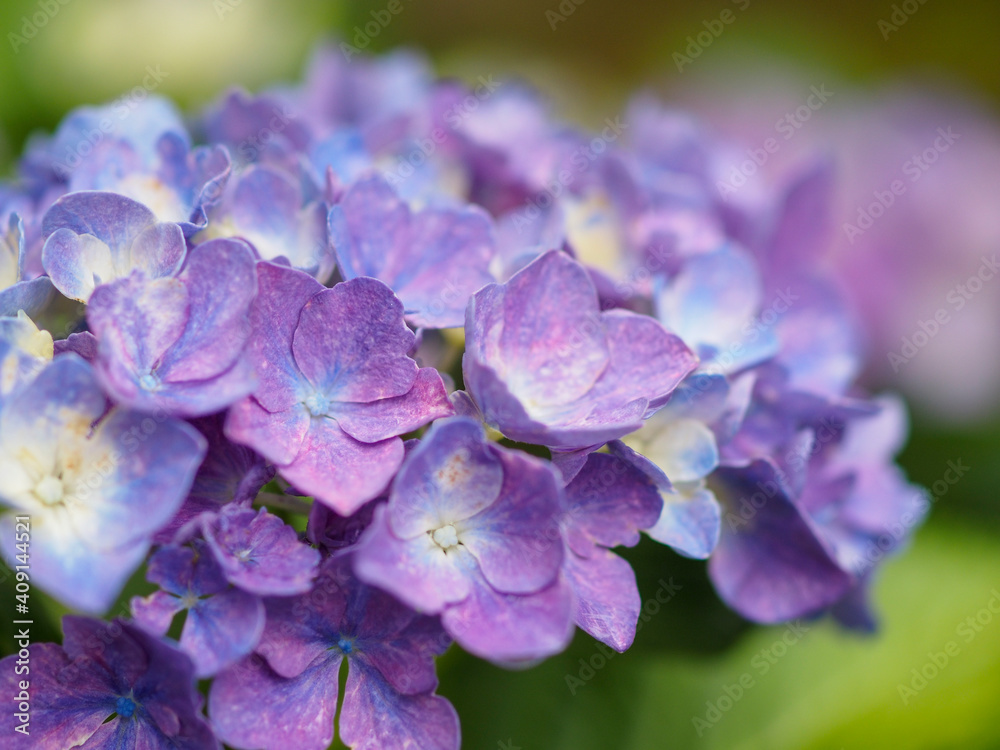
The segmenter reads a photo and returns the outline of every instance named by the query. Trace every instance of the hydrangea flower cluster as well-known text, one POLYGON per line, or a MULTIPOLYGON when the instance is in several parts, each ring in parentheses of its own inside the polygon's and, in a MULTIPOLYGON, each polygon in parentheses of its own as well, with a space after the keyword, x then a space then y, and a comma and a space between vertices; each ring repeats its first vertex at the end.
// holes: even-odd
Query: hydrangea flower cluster
MULTIPOLYGON (((579 628, 620 652, 632 645, 642 602, 633 570, 613 549, 649 538, 701 560, 724 603, 761 624, 828 614, 851 629, 875 628, 866 593, 879 562, 902 545, 927 508, 893 463, 907 429, 900 401, 861 393, 858 321, 824 274, 820 217, 833 185, 827 163, 819 159, 746 206, 725 202, 715 188, 718 148, 693 121, 642 95, 596 136, 557 123, 538 94, 509 82, 473 91, 454 81, 435 81, 425 62, 408 52, 351 61, 330 47, 316 53, 303 84, 254 95, 234 91, 187 124, 166 99, 150 97, 122 120, 107 107, 82 108, 27 148, 16 180, 0 186, 0 496, 3 555, 14 562, 14 515, 32 518, 31 582, 77 612, 64 620, 65 643, 33 646, 31 747, 325 748, 336 734, 351 748, 455 748, 460 744, 458 716, 436 689, 435 658, 452 644, 500 665, 522 666, 561 652, 579 628), (157 591, 131 600, 128 618, 100 622, 141 567, 157 591), (211 679, 205 701, 195 683, 211 679)), ((0 663, 0 682, 14 695, 13 656, 0 663)))

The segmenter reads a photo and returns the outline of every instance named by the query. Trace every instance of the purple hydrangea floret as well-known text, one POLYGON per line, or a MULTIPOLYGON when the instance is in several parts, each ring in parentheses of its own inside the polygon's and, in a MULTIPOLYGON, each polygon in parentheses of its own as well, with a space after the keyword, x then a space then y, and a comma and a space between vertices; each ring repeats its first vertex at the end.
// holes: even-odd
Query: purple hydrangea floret
MULTIPOLYGON (((70 747, 119 748, 147 748, 151 750, 217 750, 221 747, 201 712, 201 698, 196 689, 194 666, 182 651, 133 624, 118 619, 108 622, 70 615, 63 619, 64 642, 62 647, 48 642, 31 645, 31 676, 29 689, 31 718, 28 736, 14 731, 14 712, 5 711, 0 726, 5 735, 5 746, 15 750, 59 750, 70 747)), ((16 695, 15 654, 0 661, 0 684, 10 695, 16 695)))
POLYGON ((231 240, 216 240, 193 248, 176 278, 147 278, 141 271, 99 288, 92 294, 86 318, 99 343, 96 369, 110 395, 119 402, 141 410, 190 417, 211 414, 246 396, 256 384, 251 364, 244 351, 250 332, 248 313, 256 291, 254 258, 244 243, 231 240))
POLYGON ((83 191, 64 195, 50 207, 43 218, 42 229, 45 241, 42 251, 42 263, 54 286, 67 297, 86 303, 97 286, 129 276, 133 270, 141 270, 148 278, 157 279, 173 275, 181 267, 186 251, 184 236, 179 224, 158 221, 154 213, 142 204, 118 194, 98 191, 83 191))
POLYGON ((9 216, 6 229, 0 225, 0 316, 15 316, 22 310, 29 316, 35 314, 47 304, 53 289, 51 280, 45 276, 29 278, 26 273, 26 254, 23 222, 17 214, 12 212, 9 216))
POLYGON ((391 287, 404 305, 407 321, 416 326, 434 328, 461 327, 469 298, 480 288, 493 281, 489 266, 495 251, 491 221, 484 211, 471 207, 461 209, 429 208, 413 212, 381 177, 368 177, 351 186, 338 204, 332 206, 329 217, 329 229, 341 272, 348 279, 363 276, 378 278, 391 287))
POLYGON ((339 721, 339 737, 347 746, 402 750, 419 747, 431 750, 459 750, 459 721, 450 703, 433 693, 437 685, 433 659, 451 643, 435 618, 416 614, 382 591, 365 586, 352 577, 342 561, 332 559, 325 563, 313 591, 298 597, 267 600, 267 624, 256 653, 222 672, 214 681, 209 698, 210 716, 220 738, 234 748, 273 750, 292 747, 308 750, 323 750, 333 741, 340 667, 345 658, 349 666, 339 721))
MULTIPOLYGON (((63 602, 86 612, 102 612, 110 606, 128 577, 146 557, 152 535, 169 521, 182 503, 206 448, 204 438, 188 424, 163 416, 156 418, 121 407, 110 408, 92 368, 74 354, 60 355, 4 404, 0 416, 0 499, 6 507, 32 518, 35 527, 31 542, 31 581, 63 602)), ((5 533, 2 552, 12 565, 15 555, 14 514, 5 514, 0 521, 5 533)))
POLYGON ((570 597, 558 574, 563 558, 563 548, 544 537, 547 529, 557 536, 565 501, 557 473, 547 465, 523 453, 503 449, 486 442, 482 426, 464 416, 436 423, 407 459, 392 487, 387 505, 375 509, 372 524, 355 549, 355 569, 361 579, 385 589, 419 611, 442 616, 443 625, 464 649, 497 661, 533 660, 564 649, 571 631, 570 597))
POLYGON ((403 306, 386 286, 375 279, 358 278, 327 290, 305 273, 263 261, 258 264, 259 293, 251 311, 251 335, 248 352, 260 380, 252 395, 232 406, 225 430, 232 440, 248 445, 277 466, 279 474, 299 489, 347 516, 386 487, 404 457, 400 436, 452 411, 440 377, 433 368, 420 369, 407 354, 414 346, 414 336, 403 321, 403 306))
POLYGON ((262 596, 276 595, 283 596, 304 593, 310 589, 321 557, 316 550, 300 541, 295 530, 280 519, 262 508, 257 511, 230 504, 217 513, 203 518, 202 530, 211 552, 215 557, 225 578, 240 589, 262 596))
POLYGON ((276 165, 266 164, 253 164, 231 178, 217 203, 209 212, 209 225, 193 239, 198 242, 223 237, 236 237, 249 243, 260 259, 287 263, 310 274, 323 283, 329 279, 335 267, 334 254, 327 235, 327 205, 303 186, 307 181, 300 175, 276 165))
POLYGON ((649 317, 623 310, 600 310, 596 291, 584 267, 563 253, 551 250, 528 265, 503 284, 490 285, 476 293, 469 305, 466 322, 465 384, 488 422, 514 441, 543 444, 564 452, 599 445, 640 428, 643 419, 664 403, 681 379, 696 366, 696 359, 682 341, 649 317))
POLYGON ((160 548, 152 557, 148 565, 147 580, 160 585, 160 590, 144 598, 135 597, 131 603, 132 614, 138 624, 158 636, 165 635, 176 615, 181 612, 187 612, 179 642, 180 648, 191 658, 199 678, 209 677, 249 653, 256 645, 263 631, 265 616, 262 600, 254 595, 230 586, 210 550, 200 540, 192 546, 168 546, 160 548))

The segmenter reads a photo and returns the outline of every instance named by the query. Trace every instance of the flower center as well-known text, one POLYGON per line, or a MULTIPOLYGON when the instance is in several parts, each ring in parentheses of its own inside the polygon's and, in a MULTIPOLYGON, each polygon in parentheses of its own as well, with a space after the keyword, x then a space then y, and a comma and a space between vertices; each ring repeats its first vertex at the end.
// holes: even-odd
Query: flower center
POLYGON ((144 390, 151 391, 158 389, 161 383, 159 377, 151 371, 140 376, 138 383, 144 390))
POLYGON ((65 492, 62 480, 52 475, 43 478, 35 487, 34 493, 43 504, 50 505, 55 505, 59 503, 63 500, 65 492))
POLYGON ((354 641, 353 639, 341 636, 337 643, 337 647, 346 655, 350 655, 354 650, 354 641))
POLYGON ((193 592, 189 590, 184 596, 179 599, 183 609, 191 609, 199 602, 199 597, 193 592))
POLYGON ((329 410, 331 403, 329 399, 322 394, 317 392, 310 395, 303 402, 310 414, 315 417, 325 416, 329 410))
POLYGON ((459 543, 457 531, 453 525, 449 524, 436 529, 431 535, 435 543, 440 547, 445 550, 457 547, 459 543))
POLYGON ((134 700, 129 696, 120 696, 116 703, 115 711, 121 718, 131 718, 134 714, 137 706, 134 700))

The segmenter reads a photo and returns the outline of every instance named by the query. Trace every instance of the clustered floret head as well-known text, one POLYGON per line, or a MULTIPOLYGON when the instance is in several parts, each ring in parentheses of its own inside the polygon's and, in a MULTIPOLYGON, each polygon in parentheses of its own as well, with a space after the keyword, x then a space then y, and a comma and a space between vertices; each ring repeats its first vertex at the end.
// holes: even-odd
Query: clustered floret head
MULTIPOLYGON (((691 119, 643 95, 596 135, 557 123, 538 94, 511 83, 437 81, 412 53, 346 61, 331 47, 317 52, 303 84, 257 95, 234 91, 187 124, 168 100, 152 96, 132 107, 83 107, 26 149, 17 179, 0 187, 0 542, 8 563, 17 558, 13 516, 31 517, 30 581, 78 613, 64 618, 65 643, 33 646, 31 746, 325 748, 337 734, 350 747, 455 749, 460 744, 458 717, 437 689, 434 659, 452 644, 503 666, 523 665, 559 653, 578 627, 619 652, 632 645, 641 605, 634 572, 613 548, 636 545, 643 535, 701 560, 724 603, 761 624, 826 613, 851 629, 876 625, 865 594, 880 561, 902 544, 927 507, 892 462, 907 432, 904 410, 893 396, 869 397, 854 382, 862 364, 854 313, 823 270, 821 226, 832 180, 821 158, 746 203, 725 202, 715 190, 718 148, 691 119), (130 576, 143 566, 156 592, 132 600, 121 618, 102 623, 130 576), (195 685, 210 678, 206 715, 195 685), (337 716, 341 664, 348 676, 337 716)), ((0 683, 16 694, 11 657, 0 663, 0 683)))

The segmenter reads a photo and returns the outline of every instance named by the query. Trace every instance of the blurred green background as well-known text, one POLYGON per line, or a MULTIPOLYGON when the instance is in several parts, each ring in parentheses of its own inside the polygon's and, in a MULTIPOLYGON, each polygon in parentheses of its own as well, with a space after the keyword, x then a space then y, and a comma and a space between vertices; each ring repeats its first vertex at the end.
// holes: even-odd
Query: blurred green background
MULTIPOLYGON (((906 554, 886 565, 874 589, 883 627, 876 637, 862 638, 816 622, 779 657, 775 648, 787 629, 750 627, 717 601, 701 564, 685 560, 650 542, 630 551, 644 598, 652 598, 665 578, 682 588, 644 625, 632 650, 604 662, 592 639, 580 634, 568 652, 526 672, 508 672, 452 651, 440 662, 441 690, 459 709, 466 748, 545 750, 697 748, 1000 748, 1000 614, 974 629, 969 624, 1000 589, 1000 513, 998 509, 1000 421, 985 418, 974 426, 942 427, 913 404, 914 430, 901 462, 913 481, 927 485, 942 477, 949 460, 960 460, 971 469, 936 505, 906 554), (923 688, 904 699, 899 689, 953 640, 958 651, 923 688)), ((729 7, 738 18, 696 61, 698 81, 731 75, 752 59, 800 70, 822 71, 863 87, 898 79, 932 82, 983 96, 996 112, 1000 103, 1000 2, 898 2, 917 11, 885 40, 877 24, 894 13, 891 2, 800 3, 792 1, 626 2, 607 0, 514 0, 492 4, 444 0, 403 0, 403 11, 369 43, 368 52, 405 44, 426 50, 441 73, 473 79, 480 74, 526 77, 550 94, 560 115, 587 125, 619 111, 633 89, 652 84, 666 94, 690 84, 692 71, 679 72, 671 56, 729 7)), ((50 130, 72 106, 111 100, 140 81, 148 64, 168 73, 159 91, 195 109, 232 83, 254 88, 297 78, 317 39, 337 34, 347 37, 387 3, 274 0, 6 0, 0 9, 0 174, 6 173, 32 130, 50 130), (59 8, 24 45, 11 40, 28 18, 46 8, 59 8)), ((10 651, 9 624, 0 623, 3 653, 10 651)), ((42 626, 35 637, 58 640, 58 632, 42 626)), ((13 602, 8 580, 0 594, 3 602, 13 602)))

